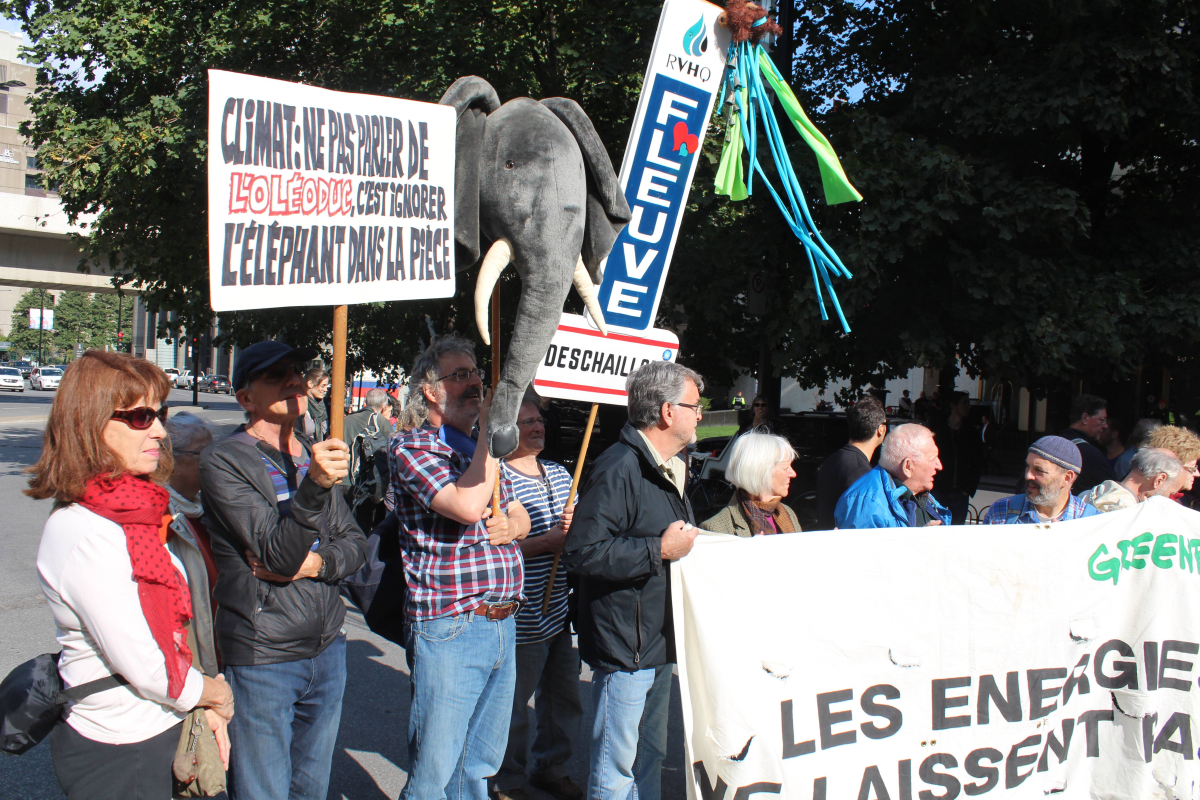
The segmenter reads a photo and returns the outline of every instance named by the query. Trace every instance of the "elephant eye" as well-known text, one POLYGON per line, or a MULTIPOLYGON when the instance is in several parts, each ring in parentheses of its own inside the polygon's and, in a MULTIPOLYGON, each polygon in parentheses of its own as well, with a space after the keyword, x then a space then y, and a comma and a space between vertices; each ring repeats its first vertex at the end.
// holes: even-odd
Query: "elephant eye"
POLYGON ((511 169, 514 168, 514 163, 512 160, 508 160, 505 165, 507 169, 511 169))

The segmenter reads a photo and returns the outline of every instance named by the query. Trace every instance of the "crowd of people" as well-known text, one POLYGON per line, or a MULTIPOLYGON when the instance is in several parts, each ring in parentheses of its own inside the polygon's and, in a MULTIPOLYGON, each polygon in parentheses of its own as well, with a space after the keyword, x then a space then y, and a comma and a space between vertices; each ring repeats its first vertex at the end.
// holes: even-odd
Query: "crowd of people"
MULTIPOLYGON (((36 563, 62 648, 58 669, 67 688, 115 675, 121 684, 71 701, 50 737, 55 772, 68 798, 168 797, 182 788, 176 756, 182 737, 199 725, 214 742, 232 800, 325 799, 347 681, 344 582, 368 565, 368 538, 389 527, 398 532, 409 684, 407 799, 523 800, 532 785, 560 800, 659 800, 675 649, 670 593, 671 563, 688 555, 700 530, 745 538, 802 531, 788 498, 796 452, 773 428, 767 402, 754 398, 755 421, 733 440, 726 477, 737 491, 712 518, 697 521, 687 496, 687 452, 702 418, 703 377, 676 362, 649 362, 627 378, 628 420, 616 443, 599 455, 572 503, 570 473, 546 457, 548 405, 531 392, 519 408, 519 447, 500 461, 486 447, 491 398, 470 341, 453 333, 433 341, 411 368, 403 411, 379 388, 366 393, 364 409, 346 418, 342 438, 330 437, 326 372, 306 367, 318 353, 277 342, 258 343, 241 352, 231 381, 246 422, 221 439, 195 414, 167 415, 168 380, 156 366, 128 355, 88 350, 65 371, 27 494, 54 501, 36 563), (574 781, 566 765, 586 740, 590 766, 586 786, 574 781), (581 660, 592 668, 590 697, 580 691, 581 660), (592 729, 579 730, 589 708, 592 729)), ((982 474, 984 436, 968 422, 969 400, 955 393, 943 419, 889 426, 883 405, 868 395, 847 411, 849 442, 826 460, 817 478, 818 517, 821 528, 889 528, 962 523, 982 474)), ((1027 448, 1023 492, 993 503, 982 518, 988 524, 1051 522, 1105 513, 1188 490, 1197 474, 1200 440, 1191 430, 1154 420, 1134 425, 1122 448, 1109 447, 1105 401, 1085 395, 1074 404, 1070 427, 1027 448)))

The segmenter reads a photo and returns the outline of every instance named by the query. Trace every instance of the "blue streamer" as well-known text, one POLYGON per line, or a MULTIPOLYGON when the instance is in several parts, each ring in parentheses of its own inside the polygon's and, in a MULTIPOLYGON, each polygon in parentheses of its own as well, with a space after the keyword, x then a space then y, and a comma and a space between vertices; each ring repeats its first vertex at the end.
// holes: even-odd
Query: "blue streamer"
MULTIPOLYGON (((732 46, 720 96, 732 98, 731 103, 742 124, 744 145, 750 164, 745 181, 747 194, 753 195, 754 175, 758 174, 780 210, 789 228, 803 246, 811 268, 813 285, 822 320, 830 319, 824 303, 827 295, 845 333, 851 332, 834 288, 831 274, 848 279, 853 277, 831 246, 823 238, 815 225, 795 171, 788 156, 778 121, 770 107, 770 99, 759 68, 759 54, 762 48, 747 41, 732 46), (758 160, 758 130, 760 117, 768 148, 776 167, 784 197, 777 192, 758 160), (746 89, 746 98, 742 98, 741 89, 746 89)), ((782 81, 782 77, 768 58, 769 69, 782 81)))

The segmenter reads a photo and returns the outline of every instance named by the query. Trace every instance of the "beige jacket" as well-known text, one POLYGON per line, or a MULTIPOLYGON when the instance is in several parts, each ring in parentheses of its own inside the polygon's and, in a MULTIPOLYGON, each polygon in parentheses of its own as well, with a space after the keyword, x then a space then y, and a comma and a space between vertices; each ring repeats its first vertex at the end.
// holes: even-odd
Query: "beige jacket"
POLYGON ((1078 496, 1080 500, 1093 506, 1099 511, 1103 513, 1134 507, 1139 503, 1135 494, 1116 481, 1107 480, 1078 496))
MULTIPOLYGON (((712 532, 732 535, 747 538, 752 536, 749 522, 740 506, 738 494, 736 491, 726 507, 700 525, 702 529, 712 532)), ((795 513, 790 507, 784 503, 783 507, 791 520, 796 533, 802 530, 795 513)))

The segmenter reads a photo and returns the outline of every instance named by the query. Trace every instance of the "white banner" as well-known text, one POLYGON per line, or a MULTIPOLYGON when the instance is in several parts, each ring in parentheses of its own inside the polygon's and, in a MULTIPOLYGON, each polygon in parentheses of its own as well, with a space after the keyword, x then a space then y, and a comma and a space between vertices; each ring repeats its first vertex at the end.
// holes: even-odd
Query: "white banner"
POLYGON ((689 800, 744 800, 752 795, 811 800, 953 800, 960 797, 1193 798, 1200 796, 1199 728, 1200 626, 1200 514, 1157 497, 1134 509, 1067 523, 805 533, 741 539, 702 535, 691 554, 672 566, 675 620, 685 727, 689 800))
POLYGON ((455 262, 453 238, 456 112, 451 107, 387 97, 347 93, 209 69, 208 201, 211 305, 217 311, 293 306, 333 305, 452 296, 455 288, 455 262))
POLYGON ((626 405, 625 380, 636 368, 651 360, 672 361, 677 360, 679 344, 674 332, 653 328, 640 337, 610 332, 607 338, 592 327, 581 315, 563 314, 558 329, 537 370, 533 384, 535 390, 540 396, 596 403, 626 405))
POLYGON ((710 116, 722 80, 730 32, 715 22, 723 9, 701 0, 665 0, 620 174, 620 182, 634 216, 617 238, 606 262, 599 298, 607 329, 645 334, 653 326, 702 142, 706 135, 710 116))
POLYGON ((54 308, 29 308, 29 329, 54 330, 54 308))

